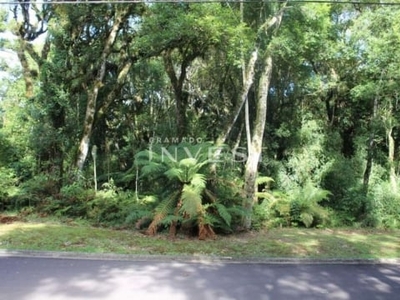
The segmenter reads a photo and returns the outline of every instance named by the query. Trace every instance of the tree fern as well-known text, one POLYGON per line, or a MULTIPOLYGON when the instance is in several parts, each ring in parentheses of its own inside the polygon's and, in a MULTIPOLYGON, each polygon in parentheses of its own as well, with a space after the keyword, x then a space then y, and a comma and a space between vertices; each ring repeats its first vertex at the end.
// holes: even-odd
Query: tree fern
POLYGON ((177 191, 164 200, 156 207, 155 212, 153 219, 146 232, 150 235, 154 235, 157 231, 158 226, 163 220, 166 216, 174 214, 174 210, 176 206, 178 195, 179 195, 179 191, 177 191))
POLYGON ((147 231, 150 234, 155 234, 159 224, 166 224, 170 225, 170 233, 175 234, 178 221, 191 225, 197 225, 199 229, 199 238, 206 238, 215 236, 212 226, 218 226, 222 228, 229 229, 231 225, 234 212, 229 211, 225 205, 218 202, 217 197, 210 191, 206 189, 207 183, 206 168, 209 163, 208 156, 209 143, 196 145, 181 144, 165 148, 158 148, 162 154, 156 154, 156 147, 153 147, 152 151, 143 151, 138 153, 135 157, 135 163, 137 167, 141 167, 141 177, 163 177, 165 181, 161 186, 165 189, 161 193, 169 193, 173 190, 175 191, 156 207, 154 217, 147 231))
POLYGON ((186 214, 192 217, 198 215, 202 213, 202 198, 201 194, 197 193, 199 192, 191 186, 187 185, 185 185, 182 190, 181 198, 182 200, 182 205, 180 209, 180 213, 186 214))

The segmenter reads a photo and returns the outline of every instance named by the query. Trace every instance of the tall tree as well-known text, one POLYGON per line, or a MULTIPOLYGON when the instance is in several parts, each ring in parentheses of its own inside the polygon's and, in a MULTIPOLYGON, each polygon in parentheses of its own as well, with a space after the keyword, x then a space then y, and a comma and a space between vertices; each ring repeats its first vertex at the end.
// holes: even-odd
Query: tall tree
MULTIPOLYGON (((98 107, 97 101, 100 89, 104 86, 104 82, 107 70, 107 63, 117 39, 118 35, 124 24, 128 22, 133 13, 134 9, 134 5, 116 5, 111 8, 112 14, 108 11, 106 17, 109 25, 107 25, 103 28, 99 28, 104 39, 102 44, 98 48, 99 60, 94 62, 91 72, 95 74, 91 79, 89 83, 87 80, 84 84, 84 88, 87 93, 86 111, 83 123, 83 129, 82 136, 80 141, 76 165, 79 171, 82 171, 89 149, 90 141, 93 130, 94 121, 98 107)), ((119 68, 117 77, 119 82, 116 83, 120 85, 126 76, 131 65, 131 61, 128 61, 120 70, 119 68)), ((105 103, 107 103, 112 100, 115 89, 108 96, 110 100, 105 103)), ((110 7, 105 8, 109 11, 110 7)), ((88 23, 86 26, 90 26, 88 23)))
MULTIPOLYGON (((245 199, 243 204, 246 214, 243 220, 243 228, 247 230, 251 228, 251 221, 252 209, 256 199, 256 181, 259 161, 262 149, 267 113, 267 102, 273 65, 273 56, 266 45, 266 51, 261 55, 261 59, 262 70, 258 80, 258 92, 256 96, 256 115, 253 126, 252 132, 248 132, 248 153, 245 168, 245 186, 244 184, 245 199)), ((263 22, 257 30, 257 40, 251 57, 256 59, 260 50, 261 40, 266 38, 271 40, 279 28, 281 23, 286 5, 285 1, 270 18, 263 22)), ((249 78, 245 78, 244 87, 251 86, 251 82, 245 82, 249 80, 254 81, 254 78, 250 78, 255 73, 250 69, 243 73, 250 74, 249 78)), ((255 65, 251 59, 248 67, 253 69, 255 65)), ((248 94, 246 95, 242 94, 242 99, 247 98, 248 94)), ((243 92, 246 92, 247 87, 243 92)))
POLYGON ((353 89, 353 94, 358 100, 367 99, 372 103, 370 130, 370 136, 367 148, 368 150, 366 169, 364 175, 364 186, 367 191, 375 150, 379 145, 378 141, 380 140, 378 136, 381 132, 385 134, 388 171, 390 184, 393 191, 397 191, 398 185, 398 175, 396 171, 397 160, 398 154, 395 149, 398 142, 398 136, 394 133, 399 123, 399 111, 398 104, 399 94, 395 82, 400 78, 399 65, 400 51, 399 53, 400 40, 400 36, 397 29, 400 28, 400 24, 398 21, 400 14, 400 10, 385 7, 381 7, 373 10, 366 10, 354 23, 352 30, 353 42, 357 48, 360 62, 358 70, 361 79, 353 89))
POLYGON ((170 80, 175 103, 176 121, 176 134, 181 139, 190 133, 190 121, 187 117, 189 108, 193 108, 194 96, 190 92, 188 73, 196 60, 205 60, 210 53, 218 53, 223 48, 229 56, 233 52, 227 46, 237 41, 239 34, 243 32, 243 27, 237 19, 237 15, 228 8, 219 4, 160 4, 152 6, 151 13, 144 20, 141 35, 142 51, 155 54, 162 54, 165 70, 170 80))

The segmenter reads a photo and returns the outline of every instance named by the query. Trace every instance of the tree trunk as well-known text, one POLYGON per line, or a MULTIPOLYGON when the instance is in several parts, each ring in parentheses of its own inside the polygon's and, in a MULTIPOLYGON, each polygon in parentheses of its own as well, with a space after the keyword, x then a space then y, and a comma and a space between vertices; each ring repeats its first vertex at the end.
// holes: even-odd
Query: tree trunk
POLYGON ((19 41, 19 43, 17 53, 18 58, 22 67, 24 81, 25 83, 25 97, 29 99, 33 97, 34 91, 34 81, 32 76, 32 72, 30 68, 28 60, 25 53, 26 47, 26 41, 21 38, 23 37, 18 37, 19 41))
MULTIPOLYGON (((232 120, 228 123, 227 123, 225 128, 222 133, 217 140, 215 144, 217 148, 214 154, 214 158, 218 159, 219 155, 221 154, 222 150, 221 146, 226 142, 233 127, 237 120, 244 105, 247 101, 247 96, 251 87, 254 82, 255 66, 258 56, 258 49, 256 48, 252 53, 251 57, 247 66, 247 68, 245 68, 244 64, 241 66, 246 69, 243 71, 243 86, 242 91, 240 95, 240 100, 234 111, 236 112, 232 116, 232 120)), ((216 175, 216 163, 211 164, 211 172, 216 175)))
POLYGON ((378 107, 378 97, 374 98, 373 110, 373 114, 370 126, 370 134, 368 143, 367 156, 366 168, 365 168, 363 180, 363 187, 365 195, 368 193, 370 174, 371 176, 373 161, 373 157, 375 145, 375 124, 374 124, 376 120, 378 107))
POLYGON ((186 77, 187 69, 191 62, 197 57, 198 53, 193 53, 187 54, 183 53, 184 58, 183 59, 180 66, 180 73, 178 77, 175 71, 171 55, 171 51, 166 51, 163 56, 165 69, 171 82, 174 93, 175 102, 176 120, 176 125, 177 135, 180 141, 187 135, 187 127, 186 112, 188 100, 188 95, 183 88, 186 77))
POLYGON ((76 166, 79 172, 81 172, 85 163, 90 145, 90 141, 92 134, 95 116, 96 113, 97 99, 99 91, 102 86, 106 71, 106 67, 107 59, 111 52, 112 48, 117 36, 120 26, 125 20, 127 16, 127 8, 126 6, 122 12, 117 11, 116 13, 115 20, 105 44, 100 58, 100 62, 98 71, 92 87, 87 91, 88 97, 84 122, 83 127, 83 132, 78 150, 78 154, 76 162, 76 166))
POLYGON ((216 145, 218 146, 224 144, 228 138, 231 131, 239 116, 244 104, 246 103, 248 94, 250 89, 254 82, 255 66, 256 62, 258 58, 258 49, 255 49, 252 53, 248 64, 246 69, 243 73, 244 77, 243 82, 243 86, 242 91, 240 95, 240 100, 238 104, 234 110, 235 114, 233 114, 230 122, 226 124, 226 126, 220 137, 217 140, 216 145))
POLYGON ((249 151, 245 169, 245 184, 244 188, 245 194, 245 198, 243 206, 246 213, 243 219, 243 229, 248 230, 251 228, 251 221, 252 209, 256 199, 256 182, 258 166, 262 150, 262 144, 266 121, 267 113, 267 106, 268 94, 271 78, 273 64, 271 55, 267 55, 264 63, 265 63, 263 72, 259 81, 259 92, 257 96, 257 112, 255 122, 254 131, 251 139, 251 143, 248 147, 249 151))
POLYGON ((76 165, 79 172, 83 171, 83 167, 86 160, 89 148, 91 135, 92 135, 94 121, 96 110, 96 105, 98 93, 101 86, 101 82, 103 78, 101 76, 101 81, 97 81, 94 86, 93 90, 88 91, 88 98, 85 116, 82 137, 80 143, 77 162, 76 165))
POLYGON ((395 141, 392 134, 393 130, 393 126, 387 130, 388 146, 388 159, 390 170, 389 169, 390 182, 391 188, 394 193, 397 193, 397 179, 394 162, 395 148, 395 141))
MULTIPOLYGON (((273 64, 273 60, 271 54, 267 53, 263 63, 263 69, 259 81, 256 108, 256 118, 254 124, 254 131, 251 138, 251 142, 248 146, 249 151, 245 168, 245 176, 244 189, 245 197, 243 207, 245 211, 245 215, 242 221, 242 228, 248 231, 251 227, 253 206, 256 200, 256 181, 259 161, 261 156, 263 139, 267 115, 267 105, 268 95, 271 79, 273 64)), ((278 30, 282 21, 284 10, 286 6, 286 2, 282 4, 281 9, 270 19, 263 23, 263 24, 258 31, 259 33, 263 31, 267 32, 272 26, 275 26, 275 32, 278 30)))

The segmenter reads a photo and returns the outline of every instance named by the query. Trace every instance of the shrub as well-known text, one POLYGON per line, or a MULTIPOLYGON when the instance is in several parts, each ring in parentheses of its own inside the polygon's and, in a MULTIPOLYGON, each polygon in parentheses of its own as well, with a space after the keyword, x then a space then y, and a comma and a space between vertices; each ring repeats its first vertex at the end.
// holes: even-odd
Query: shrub
POLYGON ((13 191, 11 191, 15 188, 16 180, 15 176, 12 170, 2 167, 0 167, 0 210, 3 210, 12 209, 12 207, 10 197, 13 191))
POLYGON ((328 191, 314 186, 310 183, 309 183, 303 187, 293 190, 289 196, 291 201, 290 202, 290 208, 291 222, 295 225, 302 225, 306 227, 321 225, 325 225, 328 220, 328 211, 318 204, 323 200, 326 200, 331 193, 328 191))
POLYGON ((18 192, 13 198, 13 204, 15 209, 21 209, 25 207, 34 207, 40 210, 46 206, 49 198, 52 198, 58 195, 59 190, 56 181, 48 175, 39 174, 34 177, 21 183, 19 186, 18 192))
POLYGON ((329 211, 320 205, 318 204, 329 196, 330 192, 314 186, 309 182, 305 187, 299 187, 290 191, 289 193, 283 193, 278 191, 267 193, 262 193, 263 199, 259 204, 255 205, 253 215, 253 227, 257 228, 265 226, 271 227, 284 226, 306 226, 304 227, 322 226, 328 223, 329 217, 329 211))
POLYGON ((216 180, 209 172, 209 165, 208 150, 211 144, 205 143, 193 145, 183 143, 178 145, 168 148, 168 153, 174 153, 175 157, 164 156, 154 151, 144 151, 137 154, 135 158, 136 165, 141 168, 142 178, 152 178, 153 181, 160 181, 164 183, 162 190, 160 190, 156 198, 160 200, 155 208, 153 218, 147 230, 148 235, 154 235, 160 226, 168 226, 170 229, 170 234, 175 235, 178 223, 187 228, 197 228, 199 239, 213 238, 215 235, 214 228, 218 227, 226 229, 231 229, 233 216, 237 213, 238 209, 234 205, 228 206, 218 199, 211 189, 208 188, 212 180, 216 180))
POLYGON ((389 182, 380 182, 370 187, 368 195, 368 198, 366 210, 366 216, 363 221, 363 225, 372 227, 396 229, 400 228, 400 195, 393 190, 389 182))
MULTIPOLYGON (((268 197, 263 198, 260 202, 253 206, 252 228, 258 230, 267 227, 278 227, 289 226, 291 225, 290 206, 290 201, 286 194, 278 191, 274 191, 269 193, 268 197)), ((266 194, 262 195, 266 197, 266 194)))

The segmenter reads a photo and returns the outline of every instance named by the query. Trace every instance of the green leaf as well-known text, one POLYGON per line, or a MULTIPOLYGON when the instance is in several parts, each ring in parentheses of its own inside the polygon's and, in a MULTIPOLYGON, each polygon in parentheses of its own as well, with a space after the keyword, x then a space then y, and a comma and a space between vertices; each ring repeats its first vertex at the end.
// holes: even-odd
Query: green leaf
POLYGON ((274 182, 274 179, 270 177, 266 176, 261 176, 256 178, 256 183, 257 185, 266 184, 273 182, 274 182))
POLYGON ((168 169, 164 174, 169 180, 173 180, 178 179, 180 182, 181 180, 183 171, 181 169, 177 168, 170 168, 172 169, 168 169))
POLYGON ((219 203, 215 203, 214 205, 216 208, 220 217, 221 217, 224 221, 229 227, 231 224, 232 217, 231 215, 227 208, 223 205, 219 203))
POLYGON ((202 199, 201 194, 200 194, 192 187, 186 184, 183 188, 181 197, 182 201, 182 206, 180 210, 181 214, 187 214, 192 217, 198 215, 202 213, 202 199))
POLYGON ((307 228, 311 226, 314 220, 314 218, 312 214, 305 212, 304 212, 300 214, 300 219, 304 224, 307 228))

